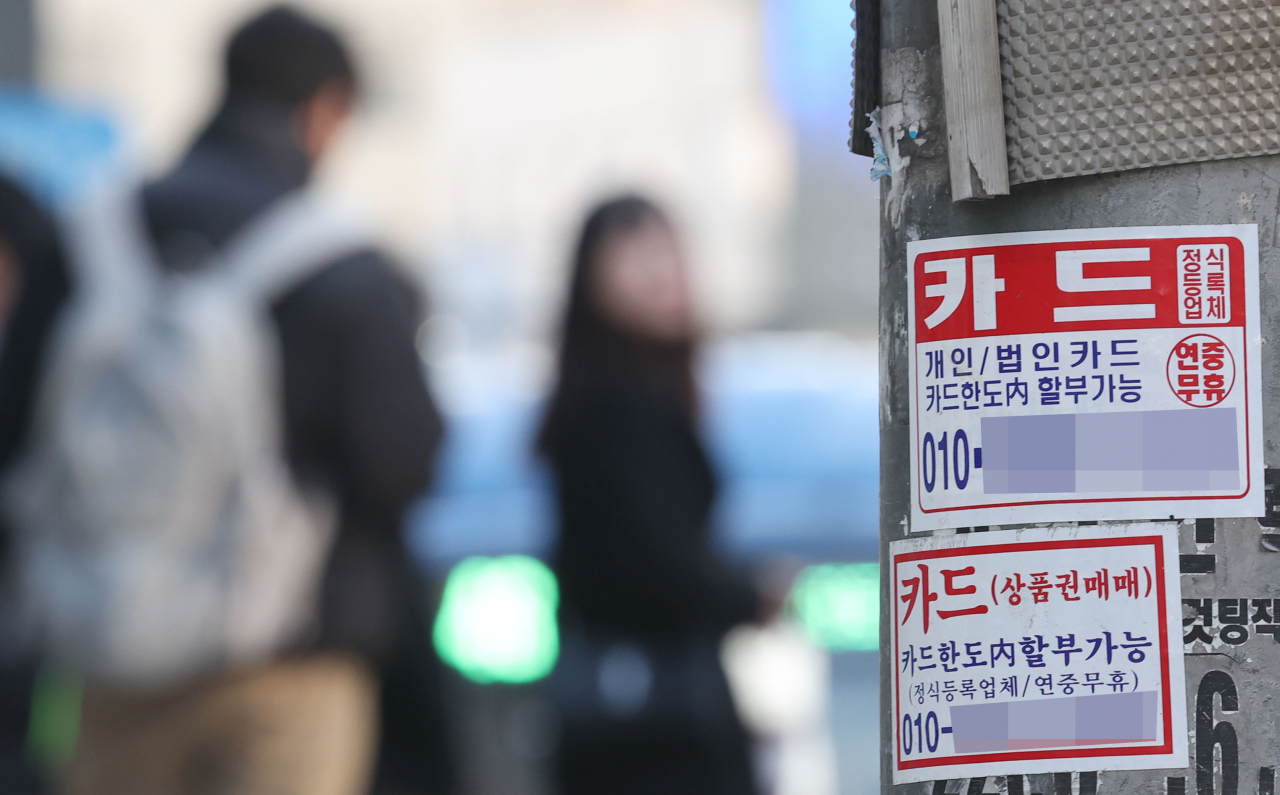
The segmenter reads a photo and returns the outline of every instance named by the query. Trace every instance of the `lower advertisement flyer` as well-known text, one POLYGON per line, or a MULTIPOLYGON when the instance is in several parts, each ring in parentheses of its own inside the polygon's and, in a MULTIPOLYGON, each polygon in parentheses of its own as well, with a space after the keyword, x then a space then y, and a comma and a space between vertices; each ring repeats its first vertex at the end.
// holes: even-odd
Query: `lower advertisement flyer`
POLYGON ((993 775, 1078 771, 1178 768, 1188 765, 1178 548, 1175 522, 1078 527, 1033 528, 908 539, 891 544, 894 675, 894 784, 993 775))

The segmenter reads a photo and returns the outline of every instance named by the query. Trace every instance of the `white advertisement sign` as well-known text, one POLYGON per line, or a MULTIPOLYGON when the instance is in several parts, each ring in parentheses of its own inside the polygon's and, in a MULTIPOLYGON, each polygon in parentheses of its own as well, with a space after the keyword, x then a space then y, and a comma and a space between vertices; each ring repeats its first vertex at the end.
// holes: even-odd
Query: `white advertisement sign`
POLYGON ((1264 509, 1256 225, 1093 229, 979 236, 908 243, 910 408, 913 427, 911 530, 1056 521, 1262 516, 1264 509))
POLYGON ((1029 529, 910 539, 891 544, 894 742, 893 781, 899 783, 1007 774, 1187 767, 1188 759, 1177 538, 1174 523, 1139 523, 1104 527, 1029 529))

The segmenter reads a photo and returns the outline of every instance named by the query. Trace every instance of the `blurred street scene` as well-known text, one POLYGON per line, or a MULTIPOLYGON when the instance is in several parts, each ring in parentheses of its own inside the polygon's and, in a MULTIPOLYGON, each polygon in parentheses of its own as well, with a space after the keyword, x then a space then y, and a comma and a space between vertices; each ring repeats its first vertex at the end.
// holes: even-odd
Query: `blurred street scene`
MULTIPOLYGON (((453 790, 470 795, 552 795, 559 790, 554 763, 566 722, 548 683, 567 646, 556 616, 563 590, 555 574, 560 519, 554 473, 534 447, 553 387, 575 247, 587 214, 601 201, 623 193, 643 193, 664 210, 686 256, 702 342, 693 361, 698 431, 720 485, 707 527, 716 554, 747 571, 787 570, 794 579, 782 619, 732 630, 719 651, 740 719, 750 733, 752 773, 764 792, 792 795, 853 795, 878 791, 877 352, 878 197, 867 160, 847 153, 852 10, 838 0, 301 0, 295 6, 341 30, 355 56, 360 89, 352 121, 333 141, 315 176, 321 193, 349 204, 428 303, 414 342, 444 428, 431 489, 413 499, 402 530, 422 587, 422 623, 443 669, 447 750, 457 770, 453 790)), ((219 64, 229 33, 266 6, 249 0, 1 0, 7 80, 0 92, 0 169, 54 217, 75 204, 101 173, 138 172, 150 180, 171 173, 223 98, 219 64)), ((35 694, 21 753, 36 769, 56 772, 73 756, 81 725, 79 680, 44 669, 23 673, 35 694)))

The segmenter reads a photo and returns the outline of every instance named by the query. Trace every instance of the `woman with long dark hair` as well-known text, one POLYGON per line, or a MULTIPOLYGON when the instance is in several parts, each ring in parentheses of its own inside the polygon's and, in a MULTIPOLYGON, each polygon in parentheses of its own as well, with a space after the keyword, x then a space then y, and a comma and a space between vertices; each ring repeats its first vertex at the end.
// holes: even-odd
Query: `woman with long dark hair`
POLYGON ((559 375, 538 443, 556 475, 562 529, 555 564, 561 587, 562 658, 552 685, 564 717, 558 767, 565 795, 646 794, 748 795, 754 791, 747 736, 738 720, 717 655, 720 640, 731 627, 760 617, 762 602, 748 579, 715 556, 708 537, 708 518, 717 484, 696 427, 697 396, 692 369, 696 337, 682 250, 669 220, 653 203, 634 195, 600 204, 587 219, 576 251, 560 357, 559 375))

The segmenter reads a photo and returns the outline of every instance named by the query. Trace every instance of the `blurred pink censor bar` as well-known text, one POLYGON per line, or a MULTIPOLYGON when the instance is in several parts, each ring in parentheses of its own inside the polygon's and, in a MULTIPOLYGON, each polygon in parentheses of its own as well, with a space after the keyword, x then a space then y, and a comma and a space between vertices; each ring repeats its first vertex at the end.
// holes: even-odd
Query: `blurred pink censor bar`
POLYGON ((950 708, 955 750, 959 753, 967 753, 1157 741, 1157 692, 1142 692, 1117 693, 1036 700, 954 706, 950 708))

